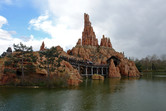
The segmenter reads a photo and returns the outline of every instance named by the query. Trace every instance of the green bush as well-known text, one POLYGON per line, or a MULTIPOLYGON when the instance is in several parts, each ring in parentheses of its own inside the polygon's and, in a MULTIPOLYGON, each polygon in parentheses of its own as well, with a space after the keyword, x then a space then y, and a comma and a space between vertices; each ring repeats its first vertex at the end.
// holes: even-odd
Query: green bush
POLYGON ((25 64, 25 73, 28 74, 32 74, 36 72, 36 69, 34 65, 27 64, 26 66, 25 64))
POLYGON ((4 70, 4 74, 10 73, 15 74, 16 74, 16 71, 13 69, 5 68, 4 70))
POLYGON ((5 61, 5 66, 10 66, 12 63, 12 61, 5 61))
POLYGON ((36 62, 37 60, 37 56, 31 56, 32 62, 36 62))

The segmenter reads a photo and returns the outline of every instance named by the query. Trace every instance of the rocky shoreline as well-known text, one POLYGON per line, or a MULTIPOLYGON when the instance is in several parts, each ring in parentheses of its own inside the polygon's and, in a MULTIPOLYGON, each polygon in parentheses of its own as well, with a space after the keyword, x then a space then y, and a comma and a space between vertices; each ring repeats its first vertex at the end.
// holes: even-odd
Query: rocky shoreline
MULTIPOLYGON (((40 50, 35 52, 31 52, 27 54, 24 54, 24 61, 23 59, 23 55, 21 51, 16 50, 12 53, 11 48, 8 48, 5 56, 0 59, 0 84, 3 85, 14 84, 19 85, 24 78, 24 82, 28 84, 35 84, 39 83, 44 84, 44 81, 48 80, 53 86, 65 84, 65 86, 78 86, 83 80, 81 74, 85 72, 79 70, 85 70, 85 67, 76 67, 65 59, 79 61, 84 61, 81 63, 88 63, 88 65, 109 65, 108 70, 100 69, 100 73, 105 71, 109 78, 113 78, 130 77, 139 77, 140 73, 137 68, 133 61, 127 59, 123 53, 118 52, 113 49, 110 38, 103 36, 101 39, 100 46, 99 44, 89 18, 89 15, 85 13, 84 16, 84 28, 82 34, 82 39, 78 39, 76 46, 66 52, 59 46, 53 47, 49 49, 46 48, 44 41, 40 47, 40 50), (23 72, 25 70, 25 79, 23 74, 23 72), (19 61, 22 59, 22 62, 19 61)), ((95 74, 91 68, 92 75, 95 74)), ((97 71, 99 73, 98 68, 97 71)))

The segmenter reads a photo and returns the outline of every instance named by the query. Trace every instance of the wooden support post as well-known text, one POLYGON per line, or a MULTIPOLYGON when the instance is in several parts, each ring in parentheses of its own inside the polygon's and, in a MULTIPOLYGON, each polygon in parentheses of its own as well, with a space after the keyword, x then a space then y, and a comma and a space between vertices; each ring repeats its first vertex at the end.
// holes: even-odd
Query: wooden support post
POLYGON ((87 65, 86 68, 86 77, 88 77, 87 72, 87 65))
POLYGON ((93 75, 93 65, 91 68, 91 75, 93 75))
POLYGON ((78 71, 80 75, 80 65, 78 65, 78 71))
POLYGON ((101 69, 102 74, 103 76, 103 66, 101 69))
POLYGON ((97 75, 98 73, 98 67, 96 69, 97 71, 97 75))
POLYGON ((108 75, 108 68, 106 68, 106 75, 108 75))

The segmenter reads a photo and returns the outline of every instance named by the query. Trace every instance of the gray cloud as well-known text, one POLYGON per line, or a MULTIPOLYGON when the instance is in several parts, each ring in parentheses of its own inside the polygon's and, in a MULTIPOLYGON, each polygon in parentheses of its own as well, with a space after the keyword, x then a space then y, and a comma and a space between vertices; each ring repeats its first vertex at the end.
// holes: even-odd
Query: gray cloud
POLYGON ((95 27, 96 25, 101 24, 100 26, 105 30, 107 30, 106 36, 108 36, 111 38, 114 48, 120 51, 124 51, 125 52, 127 56, 140 58, 145 56, 148 55, 155 54, 160 55, 164 53, 165 52, 166 44, 166 30, 166 11, 165 13, 166 7, 166 1, 162 0, 145 0, 147 1, 141 0, 120 0, 114 1, 116 0, 108 1, 110 0, 106 0, 102 2, 102 4, 98 7, 100 8, 96 7, 98 9, 97 10, 94 15, 95 15, 94 21, 95 27))
MULTIPOLYGON (((83 12, 90 14, 90 19, 94 28, 94 30, 98 38, 101 38, 103 34, 110 38, 112 42, 114 49, 121 52, 124 51, 127 56, 141 58, 150 55, 155 54, 160 55, 165 53, 166 41, 166 14, 165 10, 166 10, 166 0, 85 0, 74 3, 72 1, 58 4, 53 0, 48 0, 48 5, 44 4, 42 8, 49 9, 49 12, 52 12, 52 14, 59 18, 65 15, 70 17, 71 22, 73 22, 71 26, 75 24, 74 28, 79 28, 77 29, 83 28, 83 12), (70 5, 73 4, 73 6, 70 5)), ((80 31, 80 35, 78 38, 82 35, 80 31)), ((35 0, 40 2, 41 1, 35 0)))

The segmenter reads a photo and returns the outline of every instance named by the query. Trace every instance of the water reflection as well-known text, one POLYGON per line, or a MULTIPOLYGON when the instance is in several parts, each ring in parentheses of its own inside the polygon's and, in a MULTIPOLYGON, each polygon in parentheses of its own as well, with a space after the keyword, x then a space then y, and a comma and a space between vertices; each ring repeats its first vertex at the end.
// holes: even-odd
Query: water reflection
POLYGON ((144 71, 142 79, 149 81, 157 82, 161 81, 159 82, 166 82, 166 72, 147 72, 145 73, 144 71))
POLYGON ((45 88, 39 89, 15 88, 0 88, 0 111, 13 111, 13 109, 17 111, 38 111, 36 110, 43 111, 99 111, 140 111, 144 110, 148 111, 155 110, 163 110, 166 108, 165 103, 166 98, 165 93, 166 95, 166 89, 165 85, 166 81, 165 75, 161 74, 161 75, 154 73, 149 73, 151 74, 146 73, 143 77, 139 78, 122 78, 106 79, 103 81, 97 80, 85 79, 81 86, 73 88, 73 87, 65 89, 49 89, 45 88))

